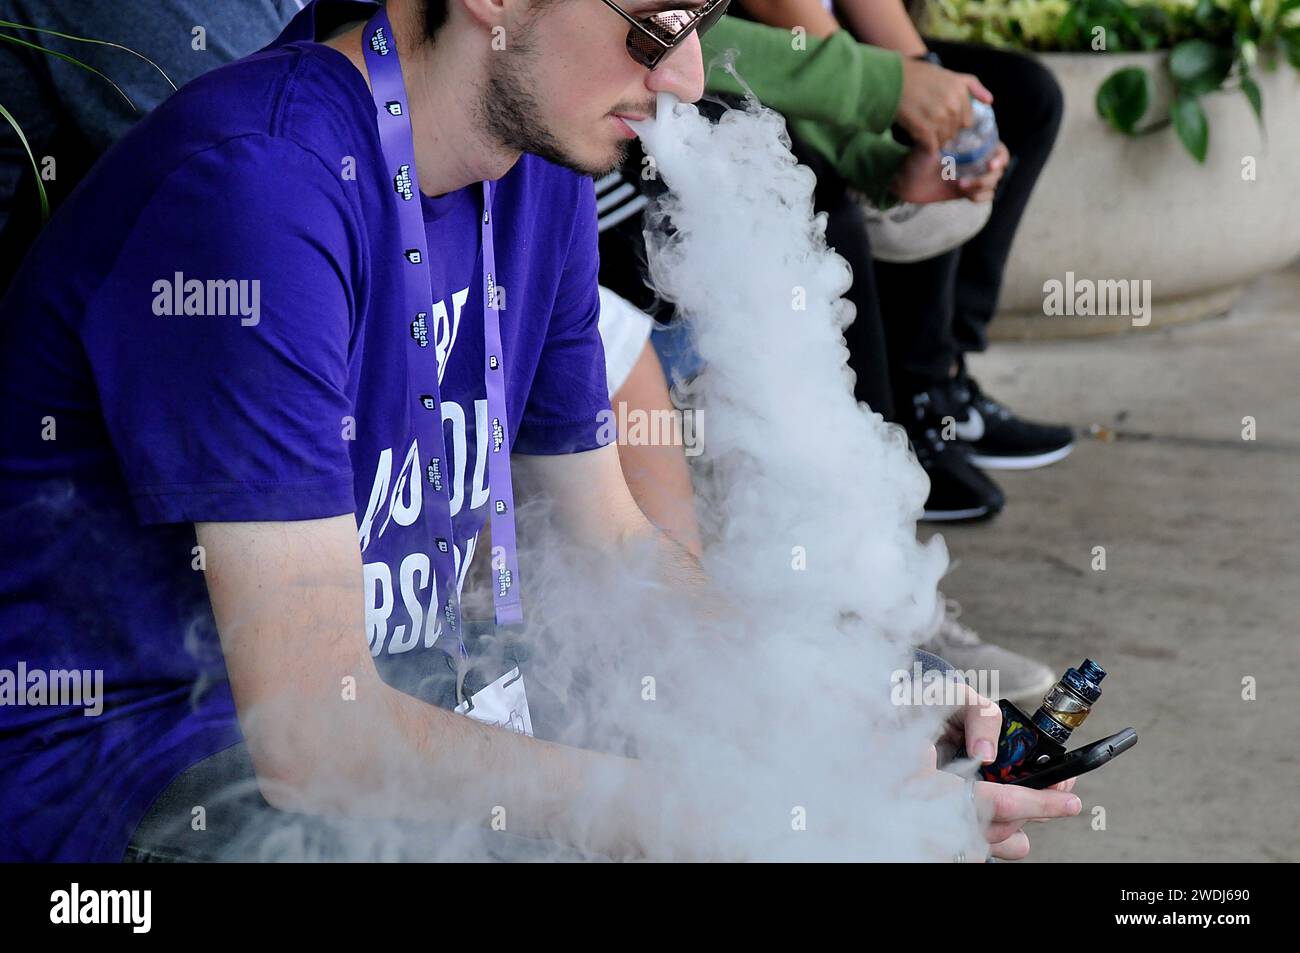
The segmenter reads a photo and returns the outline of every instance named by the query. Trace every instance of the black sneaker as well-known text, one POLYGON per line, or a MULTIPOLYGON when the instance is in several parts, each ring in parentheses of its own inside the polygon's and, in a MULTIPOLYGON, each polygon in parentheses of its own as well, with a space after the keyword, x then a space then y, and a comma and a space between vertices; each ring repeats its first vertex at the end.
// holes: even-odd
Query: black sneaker
POLYGON ((1069 426, 1041 424, 1017 418, 1007 407, 983 393, 975 379, 965 375, 954 381, 954 396, 966 412, 955 415, 954 435, 970 448, 970 463, 989 469, 1031 469, 1049 465, 1066 457, 1073 449, 1074 433, 1069 426))
POLYGON ((930 492, 925 505, 922 520, 929 522, 969 521, 986 519, 1001 511, 1005 503, 1005 497, 995 483, 971 462, 969 449, 958 441, 944 441, 941 436, 941 423, 936 414, 936 394, 932 391, 916 395, 913 399, 915 418, 906 428, 918 461, 930 478, 930 492))

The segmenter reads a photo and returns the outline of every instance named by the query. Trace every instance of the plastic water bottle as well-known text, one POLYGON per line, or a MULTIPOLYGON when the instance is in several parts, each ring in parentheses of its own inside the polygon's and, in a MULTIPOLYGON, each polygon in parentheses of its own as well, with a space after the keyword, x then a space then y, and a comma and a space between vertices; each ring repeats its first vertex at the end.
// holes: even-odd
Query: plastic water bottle
POLYGON ((962 129, 950 140, 944 144, 941 151, 947 167, 950 161, 956 178, 976 177, 985 174, 998 142, 998 131, 992 107, 972 97, 972 125, 962 129))

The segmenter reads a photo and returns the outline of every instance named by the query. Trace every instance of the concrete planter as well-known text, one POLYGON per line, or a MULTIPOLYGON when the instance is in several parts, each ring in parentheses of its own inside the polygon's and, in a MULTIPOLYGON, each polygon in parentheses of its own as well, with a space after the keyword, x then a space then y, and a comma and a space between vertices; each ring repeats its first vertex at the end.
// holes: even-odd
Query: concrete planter
POLYGON ((1149 328, 1225 313, 1245 283, 1300 256, 1300 74, 1282 62, 1274 74, 1258 70, 1267 135, 1263 136, 1244 96, 1237 88, 1202 98, 1209 122, 1209 151, 1203 166, 1187 155, 1171 126, 1135 139, 1116 133, 1097 115, 1094 105, 1097 88, 1112 71, 1129 66, 1147 66, 1155 81, 1155 97, 1143 125, 1166 116, 1171 90, 1162 62, 1166 52, 1123 54, 1039 54, 1039 58, 1054 73, 1064 92, 1065 114, 1053 155, 1041 176, 1013 246, 994 332, 1001 339, 1072 336, 1133 330, 1136 324, 1130 315, 1045 316, 1045 282, 1109 281, 1150 282, 1149 328))

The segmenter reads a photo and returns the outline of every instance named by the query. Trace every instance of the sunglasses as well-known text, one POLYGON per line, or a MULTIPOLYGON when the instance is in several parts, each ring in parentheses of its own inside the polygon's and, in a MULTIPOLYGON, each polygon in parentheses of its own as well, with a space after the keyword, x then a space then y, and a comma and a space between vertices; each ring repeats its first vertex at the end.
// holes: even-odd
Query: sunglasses
POLYGON ((634 61, 652 71, 663 59, 694 32, 702 36, 725 12, 730 0, 707 0, 704 5, 693 10, 674 9, 661 11, 643 18, 635 18, 611 0, 602 1, 631 25, 627 35, 626 47, 634 61))

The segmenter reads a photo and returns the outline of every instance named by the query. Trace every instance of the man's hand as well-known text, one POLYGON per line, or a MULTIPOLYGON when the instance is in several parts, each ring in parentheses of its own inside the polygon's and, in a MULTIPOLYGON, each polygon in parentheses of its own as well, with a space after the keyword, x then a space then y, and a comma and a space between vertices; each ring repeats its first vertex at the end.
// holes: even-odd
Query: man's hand
POLYGON ((938 151, 926 152, 915 148, 904 161, 895 178, 891 191, 902 201, 921 204, 962 199, 978 202, 991 201, 1009 160, 1009 152, 1004 144, 999 141, 989 162, 988 170, 982 176, 954 179, 944 178, 942 157, 938 151))
MULTIPOLYGON (((977 813, 992 856, 1003 860, 1020 860, 1030 852, 1030 842, 1022 827, 1030 821, 1041 821, 1077 815, 1082 807, 1080 799, 1071 793, 1076 779, 1070 779, 1046 789, 1038 790, 1019 786, 976 781, 972 788, 977 813)), ((972 757, 985 764, 995 761, 1001 729, 1001 711, 997 704, 964 685, 965 700, 950 719, 945 741, 955 744, 963 744, 972 757)), ((927 766, 928 770, 936 771, 937 750, 932 746, 927 766)), ((953 782, 961 783, 955 776, 949 775, 953 782)))
POLYGON ((903 62, 903 87, 895 119, 910 135, 920 150, 928 152, 936 151, 960 130, 972 123, 971 96, 991 105, 993 96, 974 75, 953 72, 925 61, 904 57, 903 62))

